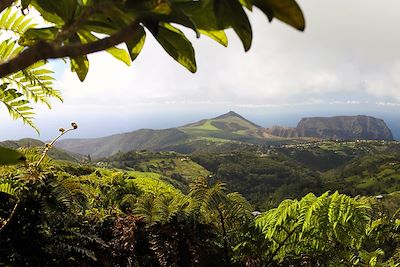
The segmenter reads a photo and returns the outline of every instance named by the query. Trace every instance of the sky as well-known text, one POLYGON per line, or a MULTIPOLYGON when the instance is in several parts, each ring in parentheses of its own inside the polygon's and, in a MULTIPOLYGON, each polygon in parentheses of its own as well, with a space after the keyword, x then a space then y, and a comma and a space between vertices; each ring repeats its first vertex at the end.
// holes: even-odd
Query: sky
POLYGON ((400 138, 400 56, 400 17, 398 13, 400 2, 396 0, 297 0, 306 16, 306 32, 300 32, 276 20, 269 24, 264 14, 255 9, 249 16, 252 24, 254 38, 250 51, 245 53, 239 40, 232 32, 228 32, 229 46, 225 48, 204 36, 197 40, 192 31, 185 31, 196 51, 198 71, 194 75, 172 60, 148 33, 144 50, 129 68, 106 53, 97 53, 90 56, 90 70, 86 79, 82 84, 62 61, 51 61, 50 66, 55 72, 56 86, 62 93, 65 102, 52 101, 54 107, 50 110, 42 106, 36 106, 35 122, 40 129, 40 136, 32 129, 18 121, 10 120, 5 109, 0 109, 0 140, 30 137, 46 140, 56 135, 58 127, 67 127, 73 120, 79 124, 79 130, 72 133, 69 137, 97 137, 144 128, 162 128, 175 127, 205 118, 214 117, 233 110, 264 127, 275 125, 295 126, 302 117, 364 114, 384 118, 396 136, 400 138))

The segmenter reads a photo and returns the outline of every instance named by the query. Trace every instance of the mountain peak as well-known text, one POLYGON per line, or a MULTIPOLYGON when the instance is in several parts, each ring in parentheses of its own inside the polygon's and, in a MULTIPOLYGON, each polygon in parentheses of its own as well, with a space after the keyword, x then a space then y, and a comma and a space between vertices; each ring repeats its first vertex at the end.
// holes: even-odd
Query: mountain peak
POLYGON ((239 114, 233 111, 228 111, 230 112, 226 113, 226 115, 233 116, 241 116, 239 114))
POLYGON ((237 117, 243 119, 244 119, 241 115, 233 111, 230 111, 226 113, 214 118, 215 119, 221 119, 231 117, 237 117))
POLYGON ((256 124, 245 118, 239 114, 233 111, 228 111, 230 112, 221 115, 210 120, 218 121, 219 120, 223 120, 236 118, 236 120, 239 119, 239 120, 244 122, 249 125, 251 126, 249 127, 261 128, 260 126, 256 124))

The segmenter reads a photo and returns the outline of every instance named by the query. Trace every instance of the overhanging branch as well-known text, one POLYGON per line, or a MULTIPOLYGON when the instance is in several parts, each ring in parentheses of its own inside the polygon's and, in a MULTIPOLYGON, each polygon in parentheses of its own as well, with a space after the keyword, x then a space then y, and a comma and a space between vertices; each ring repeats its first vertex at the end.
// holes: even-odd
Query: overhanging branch
POLYGON ((72 58, 81 56, 104 50, 105 50, 128 40, 133 36, 134 32, 138 29, 139 25, 135 20, 131 24, 110 36, 96 41, 84 44, 78 43, 61 46, 55 43, 42 41, 28 48, 15 57, 5 62, 0 64, 0 78, 7 76, 26 68, 39 61, 43 60, 68 57, 72 58))
POLYGON ((15 1, 16 0, 1 0, 0 3, 0 13, 5 9, 12 5, 15 1))

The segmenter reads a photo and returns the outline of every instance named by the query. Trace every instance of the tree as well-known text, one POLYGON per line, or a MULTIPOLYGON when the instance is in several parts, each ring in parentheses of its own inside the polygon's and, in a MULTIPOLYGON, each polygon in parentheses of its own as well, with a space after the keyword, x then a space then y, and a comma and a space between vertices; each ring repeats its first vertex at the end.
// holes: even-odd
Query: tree
POLYGON ((61 0, 57 1, 47 0, 5 0, 0 2, 0 33, 10 31, 14 33, 14 37, 0 42, 0 102, 6 105, 14 119, 20 119, 33 127, 32 117, 33 113, 29 101, 48 103, 48 98, 53 97, 60 98, 59 92, 53 89, 51 72, 43 68, 48 59, 66 59, 70 62, 71 70, 76 73, 82 82, 85 78, 89 69, 88 54, 104 50, 128 65, 137 58, 144 45, 147 32, 151 33, 168 54, 191 72, 196 72, 195 52, 191 44, 179 27, 191 28, 198 37, 205 35, 225 46, 229 44, 224 30, 232 28, 241 40, 246 51, 250 49, 252 40, 252 31, 246 10, 252 11, 254 6, 262 10, 270 20, 276 18, 299 30, 303 30, 305 26, 303 14, 295 0, 171 0, 61 0), (32 9, 38 11, 42 19, 41 23, 33 25, 29 14, 32 9), (13 79, 24 80, 24 86, 8 89, 11 85, 8 80, 13 79), (28 84, 36 85, 35 90, 29 88, 28 84), (116 48, 120 44, 124 44, 124 48, 116 48))

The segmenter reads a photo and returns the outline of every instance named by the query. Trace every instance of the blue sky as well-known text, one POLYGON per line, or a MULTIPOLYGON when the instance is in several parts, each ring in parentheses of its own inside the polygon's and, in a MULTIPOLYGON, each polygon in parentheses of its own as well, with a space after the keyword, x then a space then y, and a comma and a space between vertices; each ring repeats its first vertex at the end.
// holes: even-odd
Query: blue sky
POLYGON ((377 116, 387 120, 392 129, 400 128, 400 118, 397 114, 400 106, 400 27, 400 17, 397 13, 400 8, 399 0, 329 0, 323 1, 299 0, 307 21, 306 31, 301 33, 277 21, 269 24, 264 15, 257 11, 249 15, 252 21, 254 38, 251 50, 245 54, 237 37, 230 33, 229 47, 225 48, 204 37, 197 40, 192 32, 187 31, 188 36, 193 42, 197 54, 198 73, 191 74, 171 59, 149 34, 143 52, 129 68, 103 52, 90 56, 90 69, 87 79, 82 84, 63 62, 51 62, 51 67, 56 71, 57 85, 64 97, 64 103, 53 102, 53 110, 42 107, 37 107, 36 122, 41 131, 40 137, 30 128, 8 118, 5 110, 0 109, 0 140, 27 137, 48 139, 55 135, 59 127, 64 127, 74 120, 81 127, 69 137, 94 137, 144 128, 163 128, 177 126, 207 117, 212 117, 233 110, 263 126, 278 124, 294 126, 301 117, 308 116, 352 115, 363 114, 377 116))

